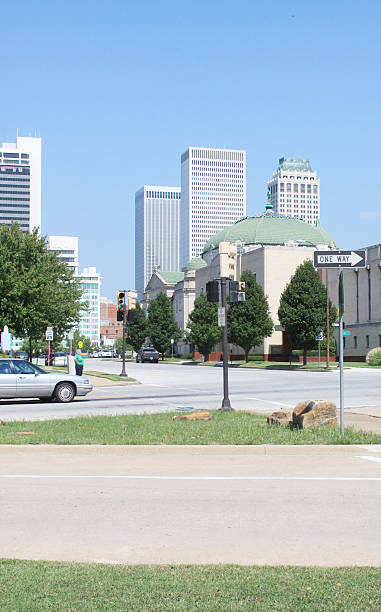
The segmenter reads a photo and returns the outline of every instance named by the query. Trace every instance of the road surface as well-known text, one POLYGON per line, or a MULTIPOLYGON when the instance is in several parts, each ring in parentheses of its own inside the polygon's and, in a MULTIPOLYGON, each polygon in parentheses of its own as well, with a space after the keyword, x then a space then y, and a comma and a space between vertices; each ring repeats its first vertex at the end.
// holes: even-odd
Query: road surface
POLYGON ((379 447, 363 446, 309 447, 298 446, 232 447, 105 447, 1 446, 0 451, 0 500, 2 511, 2 535, 0 541, 0 557, 30 559, 137 564, 220 563, 291 565, 381 565, 381 451, 379 447))
MULTIPOLYGON (((102 414, 137 414, 147 412, 166 412, 189 406, 198 409, 216 409, 221 407, 222 395, 222 368, 192 365, 127 363, 127 373, 142 384, 126 386, 98 386, 86 398, 76 398, 72 404, 43 403, 37 400, 29 401, 22 400, 0 401, 0 418, 4 420, 63 418, 74 416, 102 414)), ((250 409, 265 413, 283 408, 292 409, 299 401, 310 399, 325 399, 333 401, 339 407, 339 375, 338 371, 320 372, 267 370, 259 369, 229 369, 229 375, 231 404, 236 409, 250 409)), ((345 392, 344 397, 346 409, 364 406, 380 406, 381 370, 353 369, 345 371, 345 392)), ((85 362, 85 371, 100 371, 120 374, 122 363, 109 360, 91 359, 85 362)))

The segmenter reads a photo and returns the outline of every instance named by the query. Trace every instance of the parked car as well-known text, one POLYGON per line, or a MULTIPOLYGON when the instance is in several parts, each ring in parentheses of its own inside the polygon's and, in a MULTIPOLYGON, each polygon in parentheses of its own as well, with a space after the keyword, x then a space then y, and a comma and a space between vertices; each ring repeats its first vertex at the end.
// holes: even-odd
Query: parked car
POLYGON ((105 358, 109 358, 113 357, 113 352, 110 350, 102 350, 100 353, 100 357, 105 358))
MULTIPOLYGON (((50 355, 50 365, 59 366, 66 366, 67 364, 67 355, 63 352, 52 352, 50 355)), ((45 365, 48 365, 48 356, 46 353, 45 358, 45 365)))
POLYGON ((90 392, 93 388, 88 379, 80 376, 72 375, 65 373, 47 373, 41 368, 24 360, 5 358, 0 358, 0 399, 23 398, 38 398, 43 401, 50 401, 54 399, 59 402, 71 402, 75 396, 83 396, 90 392))
POLYGON ((15 357, 19 359, 28 360, 28 353, 25 351, 18 351, 15 353, 15 357))
POLYGON ((136 358, 136 363, 142 362, 141 363, 145 362, 158 363, 159 358, 159 354, 157 350, 153 347, 141 347, 138 352, 136 358))

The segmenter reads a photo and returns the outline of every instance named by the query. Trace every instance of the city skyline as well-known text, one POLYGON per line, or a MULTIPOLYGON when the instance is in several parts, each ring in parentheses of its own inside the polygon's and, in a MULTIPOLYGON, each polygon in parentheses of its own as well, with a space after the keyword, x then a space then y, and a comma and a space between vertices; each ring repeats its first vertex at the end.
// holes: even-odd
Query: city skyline
POLYGON ((160 6, 150 0, 143 5, 129 5, 117 0, 112 11, 104 11, 104 6, 95 0, 91 8, 69 2, 52 8, 43 0, 37 5, 23 4, 21 20, 10 4, 3 7, 2 56, 2 113, 0 119, 0 142, 14 142, 17 134, 38 134, 42 139, 42 234, 80 236, 80 268, 95 265, 103 277, 102 293, 113 299, 116 288, 134 286, 134 194, 140 184, 180 185, 179 155, 190 146, 241 149, 247 151, 247 215, 260 214, 266 200, 266 185, 280 157, 310 158, 321 182, 321 223, 341 248, 355 248, 378 243, 381 217, 378 198, 381 185, 378 163, 380 84, 374 79, 380 60, 378 26, 381 10, 379 3, 367 0, 364 4, 343 6, 322 1, 319 5, 308 5, 297 0, 292 8, 277 0, 258 7, 244 0, 234 12, 226 2, 204 4, 197 0, 190 6, 177 7, 172 1, 160 6), (20 79, 18 65, 27 65, 20 79))

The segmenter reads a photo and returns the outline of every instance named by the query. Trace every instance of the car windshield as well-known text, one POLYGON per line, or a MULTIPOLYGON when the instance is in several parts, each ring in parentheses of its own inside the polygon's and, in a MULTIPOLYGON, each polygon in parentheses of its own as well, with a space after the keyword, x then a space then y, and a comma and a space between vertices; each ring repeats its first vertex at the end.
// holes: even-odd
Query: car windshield
POLYGON ((144 348, 143 351, 146 352, 155 352, 157 351, 153 348, 144 348))
POLYGON ((46 373, 43 369, 35 365, 28 362, 24 361, 13 360, 12 362, 16 373, 27 374, 43 373, 44 374, 46 373))

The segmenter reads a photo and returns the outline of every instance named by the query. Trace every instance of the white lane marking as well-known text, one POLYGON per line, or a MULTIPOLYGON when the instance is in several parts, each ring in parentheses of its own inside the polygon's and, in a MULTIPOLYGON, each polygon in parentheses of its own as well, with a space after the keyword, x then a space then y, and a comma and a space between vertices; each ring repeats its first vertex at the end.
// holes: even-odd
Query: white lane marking
POLYGON ((359 458, 364 459, 370 461, 378 462, 381 463, 381 459, 380 457, 368 456, 356 456, 359 458))
POLYGON ((334 477, 294 476, 174 476, 164 475, 160 476, 152 475, 50 475, 42 474, 38 475, 34 474, 1 474, 0 478, 9 479, 103 479, 149 480, 203 480, 208 481, 212 480, 219 481, 289 481, 381 481, 381 477, 334 477))
POLYGON ((288 407, 293 407, 293 405, 287 404, 283 402, 281 404, 281 402, 266 400, 262 398, 249 397, 246 399, 257 401, 259 401, 276 405, 288 407))

